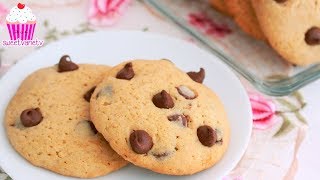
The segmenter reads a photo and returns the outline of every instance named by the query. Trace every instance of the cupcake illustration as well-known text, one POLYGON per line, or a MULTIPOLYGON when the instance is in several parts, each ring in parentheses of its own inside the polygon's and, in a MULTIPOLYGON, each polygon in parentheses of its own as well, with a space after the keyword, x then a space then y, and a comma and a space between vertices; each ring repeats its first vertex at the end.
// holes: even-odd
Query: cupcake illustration
POLYGON ((36 16, 33 14, 31 9, 24 4, 19 3, 19 4, 11 9, 9 14, 7 15, 6 20, 8 30, 10 35, 10 39, 13 40, 18 40, 16 39, 25 40, 32 40, 36 24, 36 16))

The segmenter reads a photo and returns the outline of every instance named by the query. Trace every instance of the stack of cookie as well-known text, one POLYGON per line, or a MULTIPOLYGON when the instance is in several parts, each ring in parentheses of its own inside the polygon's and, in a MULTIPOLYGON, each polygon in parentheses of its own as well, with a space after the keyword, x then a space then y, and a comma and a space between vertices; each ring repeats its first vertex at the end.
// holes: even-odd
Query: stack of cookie
POLYGON ((5 124, 9 140, 18 153, 35 166, 41 167, 63 175, 84 178, 90 178, 105 175, 126 166, 130 162, 140 167, 146 168, 159 173, 171 175, 188 175, 196 173, 211 167, 221 159, 227 148, 229 141, 229 126, 224 108, 218 97, 208 88, 202 84, 206 72, 201 68, 199 72, 183 72, 168 60, 136 60, 122 63, 112 68, 103 65, 77 64, 71 61, 70 57, 66 55, 61 58, 59 63, 55 66, 41 69, 28 76, 23 82, 7 107, 5 119, 5 124))
POLYGON ((292 63, 298 65, 307 65, 320 62, 320 17, 319 13, 320 9, 320 4, 319 0, 209 0, 216 9, 234 18, 235 22, 248 34, 257 39, 264 40, 268 42, 283 58, 292 63))

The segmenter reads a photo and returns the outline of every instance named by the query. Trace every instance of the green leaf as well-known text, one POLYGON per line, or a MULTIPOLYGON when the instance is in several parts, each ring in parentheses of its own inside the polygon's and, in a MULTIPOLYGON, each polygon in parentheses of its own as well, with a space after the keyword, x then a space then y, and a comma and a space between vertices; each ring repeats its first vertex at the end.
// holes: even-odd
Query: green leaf
POLYGON ((49 27, 49 21, 48 20, 44 20, 43 24, 45 28, 46 27, 49 27))
POLYGON ((146 27, 141 30, 144 32, 149 31, 149 29, 150 28, 146 27))
POLYGON ((87 27, 88 25, 88 23, 84 22, 86 23, 82 23, 77 26, 81 27, 87 27))
POLYGON ((303 108, 304 108, 306 104, 305 100, 304 99, 304 98, 300 92, 296 91, 292 94, 293 98, 294 96, 300 104, 302 109, 303 108))
POLYGON ((58 31, 57 30, 56 28, 53 28, 49 30, 48 33, 49 34, 54 34, 58 31))
POLYGON ((72 34, 68 31, 64 31, 60 33, 62 36, 66 36, 72 34))
POLYGON ((95 31, 95 30, 89 27, 88 26, 86 30, 89 32, 91 32, 95 31))
POLYGON ((87 28, 83 28, 82 31, 83 32, 91 32, 95 30, 90 28, 91 27, 85 27, 87 28))
POLYGON ((283 122, 280 128, 275 134, 273 137, 278 137, 282 135, 284 135, 291 131, 294 127, 294 126, 290 121, 287 116, 283 115, 285 114, 281 114, 279 115, 283 118, 283 122))
POLYGON ((49 34, 45 36, 45 40, 48 41, 53 41, 58 40, 58 37, 52 34, 49 35, 49 34))
POLYGON ((8 176, 4 179, 7 180, 12 180, 12 178, 8 176))
POLYGON ((75 34, 80 34, 86 32, 84 30, 80 30, 74 29, 73 32, 75 34))
POLYGON ((292 103, 285 99, 281 99, 280 98, 276 99, 279 103, 286 107, 291 111, 296 111, 300 109, 297 107, 292 103))
POLYGON ((306 124, 308 124, 306 120, 302 115, 300 112, 296 112, 294 113, 297 119, 304 124, 308 125, 306 124))

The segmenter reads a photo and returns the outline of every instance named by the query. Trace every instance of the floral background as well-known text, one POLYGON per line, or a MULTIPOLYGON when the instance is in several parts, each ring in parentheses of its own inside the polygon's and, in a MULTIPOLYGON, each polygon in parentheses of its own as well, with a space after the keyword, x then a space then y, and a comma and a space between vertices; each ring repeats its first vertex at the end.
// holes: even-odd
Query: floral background
MULTIPOLYGON (((274 97, 269 97, 261 94, 252 88, 245 80, 241 79, 244 85, 247 89, 252 107, 253 117, 253 132, 249 146, 244 156, 235 169, 227 176, 223 179, 293 179, 298 171, 298 162, 297 155, 308 129, 308 122, 303 113, 303 109, 309 106, 301 92, 296 92, 289 96, 280 98, 274 97)), ((37 16, 37 23, 36 36, 41 39, 45 39, 45 44, 58 40, 65 37, 98 30, 121 29, 128 29, 163 33, 190 41, 200 46, 189 35, 185 34, 159 14, 143 3, 143 1, 123 0, 59 0, 55 1, 51 0, 43 1, 27 0, 23 2, 33 9, 33 11, 37 16), (62 20, 56 17, 59 10, 60 17, 67 17, 62 20)), ((192 11, 185 16, 189 23, 205 33, 208 37, 219 38, 219 41, 223 41, 239 30, 235 25, 230 25, 229 20, 219 18, 219 22, 207 16, 205 12, 192 11)), ((0 50, 0 77, 16 62, 23 57, 38 48, 2 48, 0 50)), ((5 18, 11 7, 15 6, 16 1, 0 1, 0 39, 8 39, 5 18)), ((0 180, 5 179, 11 179, 0 168, 0 180)))

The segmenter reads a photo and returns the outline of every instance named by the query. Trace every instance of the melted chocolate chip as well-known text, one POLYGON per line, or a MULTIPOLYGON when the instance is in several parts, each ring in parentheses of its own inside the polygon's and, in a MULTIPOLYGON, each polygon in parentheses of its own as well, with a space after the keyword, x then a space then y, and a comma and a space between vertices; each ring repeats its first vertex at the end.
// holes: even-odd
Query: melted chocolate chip
POLYGON ((204 125, 202 126, 200 126, 197 130, 197 135, 200 142, 205 146, 209 147, 213 146, 216 142, 217 138, 217 134, 216 134, 215 130, 213 130, 210 126, 204 125))
POLYGON ((96 87, 95 85, 94 87, 93 87, 84 94, 83 98, 88 102, 90 102, 91 97, 96 87))
POLYGON ((189 88, 186 86, 182 85, 178 87, 177 88, 177 89, 180 95, 181 95, 186 99, 193 99, 197 97, 196 93, 195 93, 189 88))
POLYGON ((132 67, 132 63, 130 62, 131 63, 127 63, 124 67, 124 68, 119 71, 116 76, 117 79, 121 79, 130 80, 134 77, 135 74, 133 69, 132 67))
POLYGON ((305 37, 305 42, 309 45, 320 45, 320 28, 318 27, 313 27, 311 28, 306 32, 305 37))
POLYGON ((27 109, 22 112, 20 116, 21 123, 26 127, 30 127, 38 125, 41 121, 42 121, 43 117, 41 113, 39 108, 34 108, 36 109, 31 108, 29 109, 27 109))
POLYGON ((187 124, 188 120, 186 116, 179 114, 175 114, 167 117, 169 121, 172 121, 177 123, 181 125, 182 126, 187 127, 187 124))
POLYGON ((58 67, 58 72, 64 72, 77 70, 79 67, 79 66, 71 61, 70 56, 66 55, 62 56, 59 62, 58 67))
POLYGON ((167 109, 172 108, 174 107, 174 103, 172 98, 169 93, 168 93, 164 90, 161 91, 161 92, 153 96, 152 100, 155 106, 159 108, 163 108, 167 109))
POLYGON ((93 121, 88 121, 89 124, 91 129, 95 135, 96 134, 98 133, 98 132, 93 123, 91 122, 93 121))
POLYGON ((205 70, 202 68, 201 67, 199 72, 189 72, 187 73, 190 78, 194 81, 200 83, 202 83, 205 77, 205 70))
POLYGON ((153 142, 151 137, 146 131, 142 130, 135 130, 130 134, 130 138, 129 139, 132 150, 138 154, 144 154, 148 152, 153 146, 153 142))

